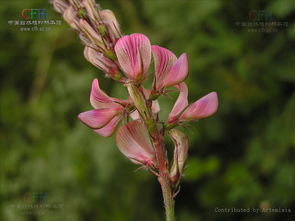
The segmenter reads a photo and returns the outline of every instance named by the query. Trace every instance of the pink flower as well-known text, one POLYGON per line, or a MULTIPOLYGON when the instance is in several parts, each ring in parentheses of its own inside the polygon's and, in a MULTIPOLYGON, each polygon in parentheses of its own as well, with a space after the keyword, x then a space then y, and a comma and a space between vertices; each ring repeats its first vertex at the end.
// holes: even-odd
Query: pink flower
POLYGON ((212 115, 217 111, 218 105, 218 99, 217 94, 216 92, 212 92, 201 98, 195 102, 189 105, 187 100, 188 92, 187 87, 185 83, 183 83, 176 87, 178 87, 180 91, 179 96, 168 118, 168 123, 172 123, 186 121, 198 120, 204 118, 208 117, 212 115))
POLYGON ((152 51, 154 59, 155 65, 155 82, 154 84, 155 90, 159 91, 160 90, 165 87, 169 87, 177 84, 183 81, 184 81, 188 74, 188 59, 186 54, 185 53, 181 55, 177 60, 177 58, 172 52, 167 49, 163 48, 159 46, 153 45, 152 47, 152 51))
POLYGON ((129 79, 133 81, 140 81, 144 80, 151 61, 151 45, 149 39, 145 35, 141 34, 133 34, 121 37, 117 42, 115 46, 115 52, 119 63, 121 68, 129 79))
POLYGON ((83 123, 92 129, 97 133, 103 136, 107 137, 112 135, 116 129, 121 120, 123 116, 123 112, 127 107, 129 103, 128 101, 121 100, 114 98, 110 97, 104 92, 100 89, 98 80, 96 78, 92 83, 92 88, 90 96, 90 104, 96 109, 80 113, 78 117, 83 123))
POLYGON ((146 128, 142 122, 138 120, 128 123, 120 128, 117 133, 116 140, 117 145, 120 151, 134 163, 137 164, 141 164, 149 166, 153 166, 155 158, 155 154, 154 149, 149 136, 148 132, 146 128))
POLYGON ((217 94, 216 92, 212 92, 201 98, 195 102, 189 105, 186 109, 181 115, 179 119, 181 121, 200 120, 198 119, 206 118, 212 115, 217 111, 218 105, 218 99, 217 94))

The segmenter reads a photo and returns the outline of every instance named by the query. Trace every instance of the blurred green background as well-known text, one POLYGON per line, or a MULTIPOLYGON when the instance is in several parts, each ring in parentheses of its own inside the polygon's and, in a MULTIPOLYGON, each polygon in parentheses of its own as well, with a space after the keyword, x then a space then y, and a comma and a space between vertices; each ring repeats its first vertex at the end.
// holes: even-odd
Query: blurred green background
MULTIPOLYGON (((186 51, 189 56, 190 75, 187 81, 189 88, 189 98, 191 102, 212 91, 218 91, 220 105, 217 113, 213 117, 196 122, 186 131, 190 140, 190 154, 180 192, 176 198, 176 210, 178 221, 251 220, 255 221, 294 220, 295 198, 295 96, 294 92, 295 74, 294 44, 295 40, 295 2, 291 0, 260 0, 240 1, 226 0, 101 0, 101 7, 113 10, 119 19, 123 33, 141 32, 149 36, 153 44, 158 44, 168 48, 178 55, 186 51), (240 22, 257 22, 248 18, 251 10, 267 10, 275 21, 288 22, 288 27, 280 27, 269 33, 265 31, 252 32, 240 22), (216 208, 291 208, 294 212, 244 213, 226 213, 216 212, 216 208)), ((163 220, 163 208, 160 188, 155 178, 146 171, 135 171, 137 167, 129 162, 116 148, 114 138, 101 138, 77 120, 77 114, 91 108, 89 102, 90 85, 93 78, 99 78, 102 82, 102 88, 111 95, 122 97, 123 87, 103 77, 102 73, 86 61, 83 56, 83 47, 75 33, 62 20, 62 25, 51 25, 51 30, 31 32, 21 31, 20 26, 10 25, 9 20, 22 20, 21 11, 25 8, 46 8, 48 19, 61 19, 58 13, 52 10, 48 1, 36 0, 7 0, 0 3, 1 21, 1 55, 0 59, 1 75, 1 136, 1 202, 0 221, 60 221, 130 221, 137 220, 146 221, 163 220), (30 208, 36 205, 47 205, 47 208, 30 208)), ((176 96, 172 99, 166 98, 161 100, 162 114, 167 114, 176 96)))

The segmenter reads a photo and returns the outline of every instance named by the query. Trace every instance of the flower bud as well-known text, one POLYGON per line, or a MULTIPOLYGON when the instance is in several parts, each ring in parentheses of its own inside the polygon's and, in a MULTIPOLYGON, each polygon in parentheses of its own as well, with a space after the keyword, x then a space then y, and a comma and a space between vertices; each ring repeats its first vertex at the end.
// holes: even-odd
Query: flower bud
POLYGON ((170 176, 173 183, 177 185, 183 172, 184 167, 188 154, 188 139, 186 135, 180 131, 176 129, 171 129, 169 132, 169 136, 173 142, 174 144, 174 158, 172 166, 170 172, 170 176))
POLYGON ((113 78, 116 78, 116 80, 120 80, 117 78, 121 78, 122 76, 119 71, 117 65, 111 60, 106 57, 101 53, 94 49, 90 47, 86 46, 84 50, 84 55, 87 60, 92 64, 104 72, 109 76, 113 78))
POLYGON ((82 19, 80 19, 79 22, 79 28, 90 41, 95 45, 101 48, 105 48, 105 45, 104 45, 101 37, 91 26, 86 20, 82 19))
POLYGON ((87 14, 92 21, 99 21, 100 19, 98 14, 98 10, 99 10, 97 5, 96 4, 94 0, 83 0, 83 2, 82 3, 85 8, 87 12, 87 14))
POLYGON ((69 7, 69 3, 65 0, 53 0, 51 1, 55 10, 60 13, 63 14, 65 10, 69 7))
POLYGON ((102 10, 99 12, 103 23, 106 27, 108 31, 110 37, 113 43, 114 44, 115 44, 117 40, 121 37, 121 34, 119 24, 115 16, 111 10, 105 9, 106 10, 102 10))
POLYGON ((78 30, 79 30, 78 26, 79 22, 79 18, 77 14, 77 11, 71 6, 70 6, 64 11, 63 16, 65 20, 73 29, 78 30))
MULTIPOLYGON (((143 119, 148 120, 146 119, 151 119, 151 114, 146 104, 146 100, 144 96, 143 92, 141 92, 140 88, 139 88, 132 83, 127 83, 129 84, 126 84, 129 94, 134 104, 134 105, 143 119)), ((146 122, 147 124, 151 124, 151 122, 146 122)))

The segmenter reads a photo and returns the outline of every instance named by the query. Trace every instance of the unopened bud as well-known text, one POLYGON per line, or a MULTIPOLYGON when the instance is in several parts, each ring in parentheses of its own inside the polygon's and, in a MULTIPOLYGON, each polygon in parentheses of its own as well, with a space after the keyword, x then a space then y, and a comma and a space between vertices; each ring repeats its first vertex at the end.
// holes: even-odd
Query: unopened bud
POLYGON ((79 23, 79 27, 82 32, 84 33, 85 37, 87 37, 93 44, 98 46, 102 48, 105 48, 105 45, 104 45, 101 37, 91 26, 86 20, 82 19, 80 19, 79 23))
POLYGON ((69 7, 69 3, 65 0, 52 0, 52 3, 55 10, 60 13, 63 14, 65 10, 69 7))
POLYGON ((104 53, 105 56, 110 59, 114 61, 118 58, 116 57, 115 53, 111 50, 105 50, 104 53))
POLYGON ((169 135, 174 144, 174 158, 172 166, 170 172, 170 176, 173 183, 177 185, 183 172, 183 170, 188 153, 188 139, 186 135, 180 131, 176 129, 172 129, 169 131, 169 135))
POLYGON ((78 30, 80 29, 78 28, 79 22, 79 16, 78 18, 77 11, 71 6, 69 7, 64 11, 63 16, 65 20, 73 29, 78 30))
POLYGON ((137 86, 133 83, 129 83, 127 84, 126 84, 129 94, 133 101, 134 105, 150 130, 153 130, 155 126, 151 125, 155 123, 153 122, 148 120, 151 119, 152 119, 152 115, 147 107, 145 98, 143 94, 137 86))
POLYGON ((115 16, 111 10, 105 9, 106 10, 102 10, 99 12, 103 23, 105 24, 108 30, 109 35, 113 43, 115 44, 117 40, 121 37, 121 33, 120 29, 119 24, 115 16))
POLYGON ((92 64, 101 70, 114 79, 117 80, 121 79, 122 75, 119 71, 116 64, 113 61, 106 57, 101 53, 94 49, 90 47, 86 46, 84 50, 84 55, 87 60, 92 64))
POLYGON ((101 24, 98 26, 98 30, 99 32, 103 37, 106 36, 107 32, 107 29, 105 25, 101 24))
POLYGON ((87 13, 85 9, 84 8, 80 8, 78 11, 78 14, 81 19, 87 19, 87 13))
POLYGON ((98 14, 98 10, 99 10, 97 5, 96 4, 94 0, 83 0, 83 2, 82 3, 86 10, 88 15, 92 21, 99 21, 100 19, 98 14))

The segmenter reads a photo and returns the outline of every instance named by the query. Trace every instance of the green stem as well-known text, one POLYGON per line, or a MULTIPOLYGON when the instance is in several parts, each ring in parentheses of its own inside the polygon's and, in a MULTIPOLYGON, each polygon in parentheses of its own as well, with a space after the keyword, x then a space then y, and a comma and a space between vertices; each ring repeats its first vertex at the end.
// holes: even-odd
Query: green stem
POLYGON ((167 156, 165 147, 164 142, 163 136, 158 129, 156 121, 153 116, 151 108, 147 106, 146 100, 142 91, 137 86, 130 82, 127 86, 129 93, 133 100, 134 104, 138 111, 149 132, 153 145, 155 150, 159 173, 158 181, 161 185, 164 203, 166 217, 166 221, 175 221, 174 210, 174 200, 173 191, 171 187, 170 177, 169 172, 167 156))
POLYGON ((159 177, 158 179, 162 189, 162 191, 164 202, 165 211, 166 217, 166 221, 175 221, 174 208, 175 203, 173 198, 172 191, 170 185, 167 181, 168 180, 161 178, 163 177, 159 177))

